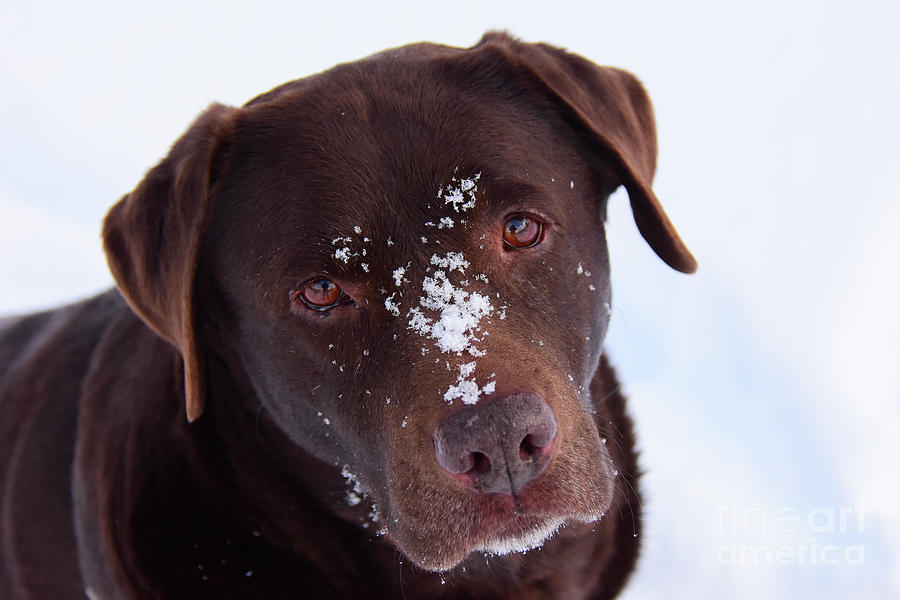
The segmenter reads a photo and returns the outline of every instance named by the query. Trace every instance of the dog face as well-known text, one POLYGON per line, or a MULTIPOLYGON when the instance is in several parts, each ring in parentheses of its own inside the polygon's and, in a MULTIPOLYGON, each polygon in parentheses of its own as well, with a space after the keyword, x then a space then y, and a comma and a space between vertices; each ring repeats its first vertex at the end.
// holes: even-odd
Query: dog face
MULTIPOLYGON (((594 173, 580 156, 560 123, 549 124, 530 116, 516 105, 482 107, 464 92, 435 94, 423 101, 443 115, 432 127, 403 121, 420 108, 397 90, 402 82, 359 91, 352 100, 328 110, 335 98, 313 92, 281 101, 308 115, 332 114, 325 137, 320 118, 296 120, 290 111, 278 110, 265 120, 251 114, 228 152, 241 154, 245 136, 255 138, 251 154, 260 160, 256 169, 224 173, 208 236, 206 261, 227 314, 234 316, 226 323, 252 388, 292 439, 328 462, 347 466, 376 504, 379 523, 408 556, 429 568, 451 567, 473 549, 517 547, 540 540, 564 518, 597 519, 607 507, 611 492, 611 468, 589 413, 589 385, 596 369, 609 313, 608 264, 602 222, 602 199, 616 183, 607 172, 594 173), (556 422, 556 450, 546 472, 516 497, 507 493, 481 494, 444 473, 435 451, 436 432, 459 411, 463 418, 489 418, 475 410, 516 394, 533 396, 548 406, 556 422), (448 521, 460 528, 448 537, 448 521)), ((495 417, 509 422, 527 408, 516 405, 495 417)))
POLYGON ((184 355, 189 418, 200 416, 207 386, 203 352, 215 352, 289 439, 317 459, 338 466, 372 502, 374 525, 419 566, 433 570, 451 569, 473 551, 506 553, 539 545, 564 523, 598 521, 612 502, 615 466, 598 433, 592 392, 610 312, 609 266, 603 225, 606 197, 622 183, 629 189, 639 227, 660 255, 678 269, 692 270, 694 264, 648 189, 655 159, 652 119, 645 96, 633 78, 547 47, 521 44, 503 36, 490 36, 468 52, 428 45, 406 47, 277 88, 238 110, 214 105, 174 147, 171 154, 107 219, 104 241, 121 290, 138 313, 184 355))

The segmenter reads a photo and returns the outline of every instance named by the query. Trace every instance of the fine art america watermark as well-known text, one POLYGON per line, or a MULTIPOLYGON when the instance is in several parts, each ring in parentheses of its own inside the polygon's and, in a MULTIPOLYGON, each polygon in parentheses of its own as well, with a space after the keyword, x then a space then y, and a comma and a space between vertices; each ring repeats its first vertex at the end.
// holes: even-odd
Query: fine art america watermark
POLYGON ((759 507, 740 506, 734 499, 722 499, 717 506, 718 533, 720 538, 729 537, 729 542, 717 546, 715 559, 720 565, 739 566, 799 566, 803 567, 832 566, 863 566, 865 562, 865 548, 861 541, 865 532, 867 510, 864 501, 858 501, 852 506, 819 506, 800 510, 788 507, 766 510, 759 507))

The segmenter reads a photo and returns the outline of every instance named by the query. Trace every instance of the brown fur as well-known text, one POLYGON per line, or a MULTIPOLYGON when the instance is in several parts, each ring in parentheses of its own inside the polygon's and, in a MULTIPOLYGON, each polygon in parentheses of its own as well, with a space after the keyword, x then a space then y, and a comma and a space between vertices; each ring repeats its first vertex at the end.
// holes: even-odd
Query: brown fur
POLYGON ((609 271, 603 224, 606 198, 620 183, 627 188, 639 230, 663 260, 686 273, 697 268, 651 190, 657 143, 649 101, 635 78, 549 46, 524 44, 502 34, 490 34, 469 50, 422 44, 400 48, 284 85, 237 109, 214 104, 133 191, 112 208, 104 225, 104 243, 118 288, 81 304, 0 324, 0 480, 3 486, 0 598, 105 598, 362 598, 612 598, 622 588, 636 561, 640 523, 634 438, 618 383, 601 349, 608 321, 609 271), (558 424, 555 452, 545 471, 516 495, 476 493, 447 476, 435 459, 434 430, 464 406, 440 398, 466 357, 441 353, 385 308, 386 295, 404 289, 402 311, 415 307, 419 282, 434 271, 428 257, 460 251, 488 281, 467 283, 506 307, 505 318, 490 318, 479 343, 477 381, 495 376, 496 389, 479 403, 524 392, 544 398, 558 424), (319 313, 289 304, 289 292, 302 281, 323 275, 339 283, 356 304, 319 313), (498 556, 477 551, 490 539, 515 536, 552 518, 566 518, 566 526, 536 551, 498 556), (519 211, 539 214, 546 222, 545 240, 535 248, 509 252, 499 244, 504 216, 519 211), (479 172, 477 208, 461 218, 434 197, 438 187, 479 172), (356 256, 346 263, 335 259, 333 239, 352 235, 356 256), (351 506, 342 470, 353 473, 367 499, 351 506), (442 231, 424 224, 446 214, 457 219, 457 226, 442 231), (396 287, 393 270, 404 265, 407 282, 396 287))

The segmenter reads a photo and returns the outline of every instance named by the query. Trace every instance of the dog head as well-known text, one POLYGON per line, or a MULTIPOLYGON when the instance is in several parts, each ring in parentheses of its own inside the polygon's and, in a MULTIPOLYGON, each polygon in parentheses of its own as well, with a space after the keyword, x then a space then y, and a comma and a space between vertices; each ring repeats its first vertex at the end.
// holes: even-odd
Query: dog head
POLYGON ((612 502, 615 469, 592 416, 599 399, 592 395, 610 311, 609 268, 604 229, 606 197, 621 184, 627 189, 639 231, 662 259, 681 272, 697 268, 650 188, 655 166, 655 130, 648 97, 633 76, 545 45, 523 44, 501 34, 490 34, 468 51, 424 43, 397 49, 284 85, 238 108, 213 105, 174 146, 169 154, 107 217, 103 236, 112 271, 125 298, 150 327, 180 350, 184 360, 188 420, 198 419, 205 405, 207 345, 200 324, 211 319, 228 348, 217 348, 283 433, 316 458, 338 466, 372 502, 378 526, 401 551, 427 570, 451 569, 473 551, 505 552, 537 546, 565 522, 599 520, 612 502))

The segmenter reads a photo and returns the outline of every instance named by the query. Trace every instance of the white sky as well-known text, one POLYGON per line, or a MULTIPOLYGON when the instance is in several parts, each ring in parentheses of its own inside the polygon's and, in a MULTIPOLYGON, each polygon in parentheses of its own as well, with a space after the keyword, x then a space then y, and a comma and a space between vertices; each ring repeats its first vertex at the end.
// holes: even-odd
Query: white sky
POLYGON ((665 598, 678 589, 696 598, 883 598, 900 596, 900 310, 900 141, 900 14, 897 2, 754 2, 584 2, 359 3, 236 3, 125 5, 118 3, 3 3, 0 11, 0 313, 19 312, 73 300, 110 286, 97 235, 104 210, 135 185, 194 117, 213 99, 237 105, 280 83, 395 45, 426 40, 468 47, 488 28, 504 28, 528 41, 549 41, 601 63, 630 69, 644 81, 656 107, 661 142, 656 191, 702 267, 690 278, 668 271, 637 235, 624 197, 616 198, 609 217, 615 304, 609 347, 630 394, 643 452, 647 514, 643 562, 625 598, 665 598), (794 564, 754 565, 745 554, 761 544, 780 549, 794 564), (842 531, 838 517, 842 507, 865 507, 863 526, 849 513, 842 531))

